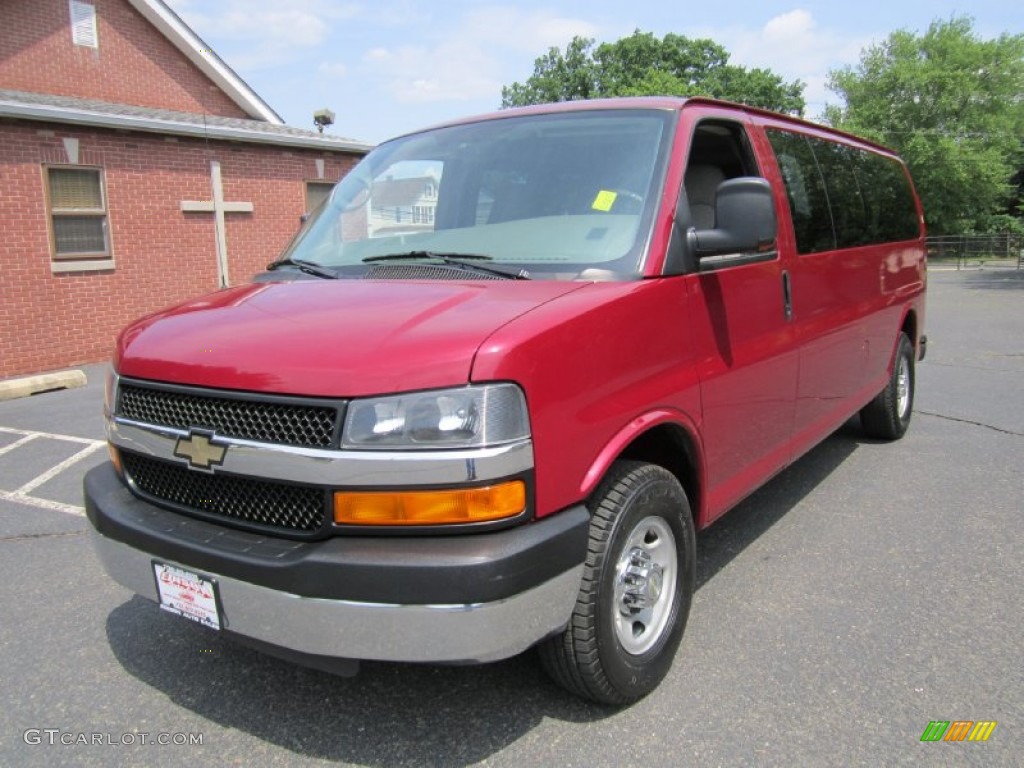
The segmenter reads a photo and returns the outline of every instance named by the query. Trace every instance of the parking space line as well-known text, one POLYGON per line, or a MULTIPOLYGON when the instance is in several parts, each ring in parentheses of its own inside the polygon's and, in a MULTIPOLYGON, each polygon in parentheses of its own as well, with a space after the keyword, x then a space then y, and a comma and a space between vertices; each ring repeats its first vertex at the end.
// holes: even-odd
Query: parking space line
POLYGON ((15 490, 13 494, 23 496, 46 482, 78 461, 99 449, 106 444, 98 441, 95 444, 87 446, 67 459, 54 466, 49 470, 39 475, 34 479, 15 490))
MULTIPOLYGON (((17 448, 39 437, 38 433, 32 433, 24 436, 12 443, 0 449, 0 456, 17 448)), ((0 431, 9 432, 14 432, 14 430, 9 430, 0 428, 0 431)))
POLYGON ((0 426, 0 432, 11 434, 19 434, 33 439, 41 437, 57 440, 87 444, 101 443, 104 441, 89 438, 30 430, 17 429, 0 426))
POLYGON ((79 451, 34 478, 13 491, 0 491, 0 501, 9 501, 61 512, 77 516, 84 516, 84 507, 30 495, 32 491, 36 489, 83 459, 104 447, 105 441, 59 434, 0 427, 1 433, 21 435, 20 439, 0 449, 0 456, 37 439, 51 439, 85 445, 79 451))
POLYGON ((12 492, 8 492, 0 491, 0 501, 9 501, 61 512, 80 517, 85 516, 85 511, 84 507, 79 506, 42 498, 22 495, 12 492))

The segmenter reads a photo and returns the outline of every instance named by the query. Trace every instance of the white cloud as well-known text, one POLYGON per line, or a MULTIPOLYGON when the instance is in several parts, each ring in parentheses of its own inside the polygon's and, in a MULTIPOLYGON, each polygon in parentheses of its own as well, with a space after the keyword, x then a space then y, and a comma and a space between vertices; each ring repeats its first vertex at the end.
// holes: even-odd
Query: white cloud
POLYGON ((331 78, 341 78, 347 75, 348 71, 348 67, 344 63, 337 62, 321 61, 317 69, 318 73, 331 78))
POLYGON ((494 95, 500 92, 501 85, 497 63, 476 43, 455 39, 451 39, 433 47, 417 46, 405 46, 392 50, 380 48, 371 49, 363 58, 364 65, 385 81, 394 98, 403 103, 446 101, 465 101, 494 95))
POLYGON ((474 9, 468 13, 462 25, 461 34, 470 35, 474 39, 508 49, 540 55, 551 47, 564 47, 574 36, 595 37, 599 29, 587 21, 558 15, 548 11, 536 11, 528 12, 512 6, 491 6, 474 9))
POLYGON ((410 45, 391 48, 376 47, 368 50, 362 57, 364 75, 382 79, 394 98, 401 103, 460 101, 489 98, 494 100, 495 106, 505 79, 504 58, 514 53, 519 60, 523 51, 538 56, 553 46, 565 46, 575 35, 595 36, 598 28, 587 22, 544 11, 527 11, 511 6, 474 7, 463 18, 450 20, 442 26, 446 33, 426 45, 410 45))
POLYGON ((768 68, 787 80, 800 79, 806 84, 804 96, 808 106, 807 113, 811 118, 821 113, 826 102, 837 100, 826 88, 827 71, 858 61, 861 50, 873 41, 868 37, 852 37, 840 30, 821 28, 811 13, 804 9, 795 9, 773 17, 759 28, 739 27, 708 28, 700 31, 699 36, 710 37, 724 46, 731 54, 730 61, 739 66, 768 68))
POLYGON ((783 45, 792 42, 803 42, 809 34, 813 34, 816 24, 810 12, 802 9, 797 9, 772 18, 763 28, 761 34, 764 40, 783 45))
POLYGON ((328 37, 329 25, 324 19, 312 13, 296 9, 278 11, 262 10, 255 8, 250 11, 230 10, 211 16, 197 15, 190 20, 190 25, 198 29, 216 29, 219 36, 231 40, 243 41, 248 45, 277 54, 298 47, 319 45, 328 37))
POLYGON ((214 36, 223 43, 214 49, 233 67, 244 71, 269 67, 296 60, 308 54, 308 49, 318 47, 327 40, 335 23, 351 18, 359 13, 359 7, 353 4, 341 4, 323 0, 292 0, 285 9, 278 0, 227 0, 217 3, 196 4, 188 0, 170 0, 170 4, 200 36, 214 36))

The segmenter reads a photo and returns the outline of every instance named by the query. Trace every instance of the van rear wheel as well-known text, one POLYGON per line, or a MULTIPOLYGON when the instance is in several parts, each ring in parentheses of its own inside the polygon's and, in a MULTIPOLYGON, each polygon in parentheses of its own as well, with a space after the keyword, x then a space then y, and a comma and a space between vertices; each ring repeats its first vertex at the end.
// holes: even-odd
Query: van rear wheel
POLYGON ((561 633, 540 645, 541 661, 550 676, 570 692, 599 703, 617 705, 634 701, 653 691, 669 671, 688 618, 695 580, 695 535, 689 502, 678 480, 663 467, 634 461, 617 461, 594 494, 589 505, 592 513, 588 550, 581 587, 569 626, 561 633))
POLYGON ((912 414, 915 384, 914 347, 906 334, 901 332, 898 340, 896 354, 890 379, 886 386, 860 413, 862 426, 869 437, 886 440, 895 440, 902 437, 909 426, 912 414))

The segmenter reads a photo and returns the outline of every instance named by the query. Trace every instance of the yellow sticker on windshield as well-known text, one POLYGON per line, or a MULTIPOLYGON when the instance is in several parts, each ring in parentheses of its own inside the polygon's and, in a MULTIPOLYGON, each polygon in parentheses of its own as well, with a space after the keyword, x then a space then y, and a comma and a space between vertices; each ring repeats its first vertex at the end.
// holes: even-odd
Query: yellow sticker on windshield
POLYGON ((595 210, 606 212, 610 211, 614 204, 617 198, 617 193, 607 190, 602 190, 597 194, 591 207, 595 210))

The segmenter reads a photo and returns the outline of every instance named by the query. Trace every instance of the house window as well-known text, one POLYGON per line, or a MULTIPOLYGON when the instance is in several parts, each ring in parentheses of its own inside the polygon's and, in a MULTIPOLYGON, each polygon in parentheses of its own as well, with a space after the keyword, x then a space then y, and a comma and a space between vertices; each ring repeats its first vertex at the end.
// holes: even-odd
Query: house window
POLYGON ((335 182, 311 181, 306 181, 306 213, 311 212, 320 206, 329 196, 335 185, 335 182))
POLYGON ((414 206, 412 210, 412 219, 414 223, 423 224, 434 224, 434 220, 435 208, 431 206, 414 206))
POLYGON ((59 260, 110 258, 106 203, 101 169, 93 168, 46 167, 49 212, 52 228, 52 246, 54 259, 59 260))
POLYGON ((91 3, 78 0, 69 0, 72 40, 75 45, 94 48, 98 48, 98 41, 95 6, 91 3))

